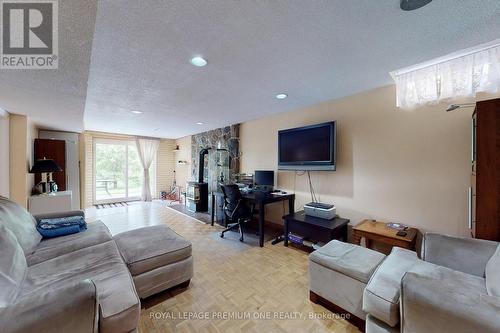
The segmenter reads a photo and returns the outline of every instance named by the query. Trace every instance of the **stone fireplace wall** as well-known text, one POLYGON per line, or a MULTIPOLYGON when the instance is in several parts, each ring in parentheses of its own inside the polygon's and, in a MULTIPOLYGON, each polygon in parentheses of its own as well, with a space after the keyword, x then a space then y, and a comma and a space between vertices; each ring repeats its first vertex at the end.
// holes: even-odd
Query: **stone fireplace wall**
MULTIPOLYGON (((198 181, 199 159, 199 154, 202 149, 209 149, 209 154, 204 158, 205 166, 204 181, 209 183, 209 191, 214 190, 214 184, 220 175, 218 175, 214 163, 210 163, 209 160, 217 151, 217 149, 222 150, 226 149, 228 153, 223 153, 222 155, 230 156, 229 171, 229 177, 231 180, 235 173, 239 173, 240 156, 239 147, 239 124, 228 126, 193 135, 191 138, 191 163, 192 167, 191 172, 191 179, 198 181)), ((226 181, 230 179, 225 179, 226 181)))

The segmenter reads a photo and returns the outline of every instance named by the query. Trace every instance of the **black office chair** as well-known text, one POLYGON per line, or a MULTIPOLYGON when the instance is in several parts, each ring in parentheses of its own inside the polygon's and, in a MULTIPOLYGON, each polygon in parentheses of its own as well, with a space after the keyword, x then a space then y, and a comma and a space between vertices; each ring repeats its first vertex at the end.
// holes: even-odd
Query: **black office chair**
POLYGON ((254 207, 248 207, 243 200, 241 193, 237 185, 221 185, 222 190, 224 198, 224 206, 223 208, 225 216, 231 223, 228 223, 226 229, 222 231, 220 237, 223 238, 225 232, 238 228, 240 233, 240 240, 242 243, 244 239, 242 227, 242 224, 251 221, 252 219, 254 207))

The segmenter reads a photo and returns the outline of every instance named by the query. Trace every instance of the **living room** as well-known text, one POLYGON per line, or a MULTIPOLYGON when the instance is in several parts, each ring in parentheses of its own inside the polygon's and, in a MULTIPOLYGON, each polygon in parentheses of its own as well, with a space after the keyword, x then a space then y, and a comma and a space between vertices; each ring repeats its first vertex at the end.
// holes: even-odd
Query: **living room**
POLYGON ((365 0, 345 4, 338 1, 238 1, 104 2, 41 1, 38 7, 2 0, 3 45, 0 81, 0 242, 0 325, 2 332, 262 332, 498 332, 500 328, 500 213, 498 196, 500 192, 500 4, 496 1, 393 0, 378 4, 365 0), (37 28, 30 20, 28 43, 15 27, 22 14, 44 17, 37 28), (29 50, 31 43, 48 46, 48 52, 29 50))

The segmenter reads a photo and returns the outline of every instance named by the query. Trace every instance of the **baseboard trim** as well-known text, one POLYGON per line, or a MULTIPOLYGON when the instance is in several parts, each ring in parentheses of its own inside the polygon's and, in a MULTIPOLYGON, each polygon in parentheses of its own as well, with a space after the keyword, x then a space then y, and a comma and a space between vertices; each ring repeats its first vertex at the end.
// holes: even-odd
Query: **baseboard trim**
POLYGON ((347 311, 326 299, 317 294, 310 290, 310 301, 316 304, 322 305, 322 306, 335 313, 345 315, 345 319, 358 328, 361 332, 365 333, 365 327, 366 325, 364 320, 347 311))

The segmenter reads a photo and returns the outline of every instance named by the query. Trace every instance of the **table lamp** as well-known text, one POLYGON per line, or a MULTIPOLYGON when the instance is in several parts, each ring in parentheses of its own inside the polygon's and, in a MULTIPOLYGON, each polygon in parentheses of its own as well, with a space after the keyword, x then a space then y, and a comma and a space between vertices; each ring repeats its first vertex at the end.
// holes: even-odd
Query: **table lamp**
POLYGON ((39 159, 35 161, 29 173, 37 174, 38 173, 42 174, 42 180, 39 184, 42 188, 42 193, 50 193, 56 190, 56 183, 52 179, 52 173, 62 171, 59 165, 53 160, 44 158, 45 159, 39 159), (44 179, 44 173, 45 175, 45 182, 44 179))

